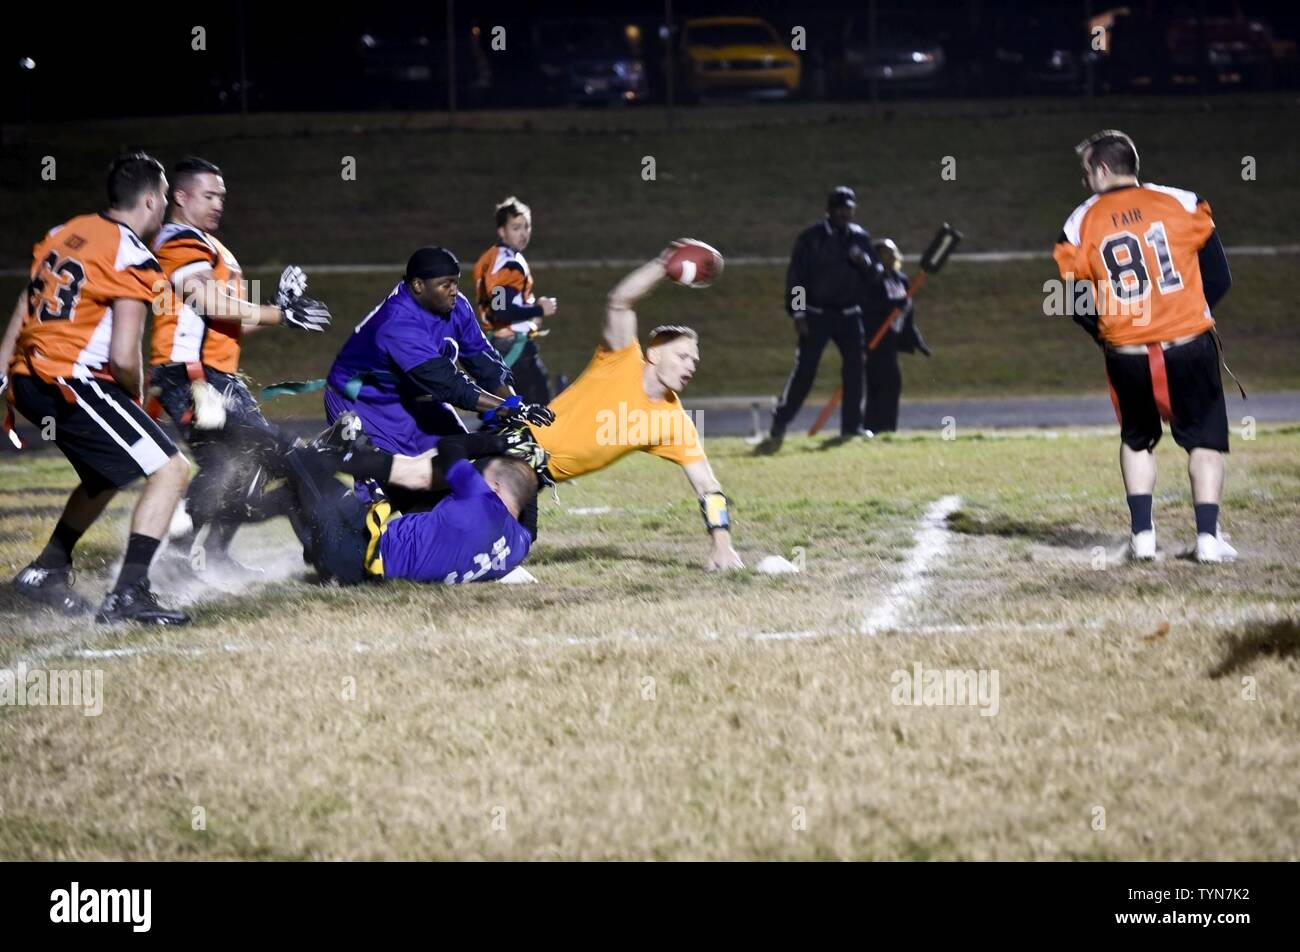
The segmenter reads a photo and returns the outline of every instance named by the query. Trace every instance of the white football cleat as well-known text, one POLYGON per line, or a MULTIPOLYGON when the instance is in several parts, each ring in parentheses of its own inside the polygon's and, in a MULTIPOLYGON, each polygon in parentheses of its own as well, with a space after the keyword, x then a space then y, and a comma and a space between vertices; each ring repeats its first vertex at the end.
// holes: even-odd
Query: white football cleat
POLYGON ((1156 542, 1154 528, 1131 534, 1129 555, 1132 561, 1150 561, 1156 559, 1156 542))
POLYGON ((1224 559, 1224 554, 1218 538, 1214 535, 1206 533, 1198 533, 1195 549, 1195 557, 1196 561, 1203 564, 1210 563, 1221 563, 1224 559))
POLYGON ((1235 561, 1238 557, 1238 551, 1224 538, 1221 528, 1216 526, 1216 537, 1218 542, 1220 554, 1223 561, 1235 561))
POLYGON ((530 573, 520 565, 504 576, 496 580, 498 583, 511 584, 532 584, 537 583, 537 579, 530 573))

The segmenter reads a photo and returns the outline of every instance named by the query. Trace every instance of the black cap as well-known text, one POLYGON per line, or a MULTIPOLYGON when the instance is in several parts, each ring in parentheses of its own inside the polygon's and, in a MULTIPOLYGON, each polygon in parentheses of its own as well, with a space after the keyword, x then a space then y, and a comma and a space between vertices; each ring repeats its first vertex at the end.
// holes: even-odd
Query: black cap
POLYGON ((460 275, 461 266, 455 255, 447 249, 434 246, 427 246, 419 249, 408 260, 404 276, 407 281, 417 278, 426 279, 460 275))
POLYGON ((850 208, 856 208, 856 197, 853 189, 847 186, 838 186, 832 190, 827 199, 827 208, 832 209, 846 206, 850 208))

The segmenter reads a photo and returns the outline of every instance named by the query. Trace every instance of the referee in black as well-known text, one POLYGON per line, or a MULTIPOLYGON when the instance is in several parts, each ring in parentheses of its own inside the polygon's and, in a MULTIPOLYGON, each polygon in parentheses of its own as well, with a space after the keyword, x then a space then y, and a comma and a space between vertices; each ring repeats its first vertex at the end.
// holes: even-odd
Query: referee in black
POLYGON ((779 451, 788 426, 802 406, 812 386, 824 347, 833 340, 842 357, 842 379, 841 440, 864 434, 862 419, 864 373, 862 303, 868 292, 883 280, 884 272, 868 232, 853 221, 856 205, 855 192, 847 186, 838 186, 828 195, 826 217, 803 231, 796 240, 787 273, 785 306, 798 336, 794 367, 776 407, 769 436, 755 450, 762 455, 779 451))

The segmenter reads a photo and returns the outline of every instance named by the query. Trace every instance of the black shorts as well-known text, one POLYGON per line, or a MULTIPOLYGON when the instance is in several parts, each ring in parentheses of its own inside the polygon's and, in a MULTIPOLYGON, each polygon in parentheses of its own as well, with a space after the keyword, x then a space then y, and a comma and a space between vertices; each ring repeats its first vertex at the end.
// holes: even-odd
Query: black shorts
POLYGON ((44 433, 52 426, 53 440, 75 469, 89 495, 94 496, 109 487, 121 488, 160 469, 179 451, 170 438, 119 385, 94 378, 59 378, 76 401, 69 401, 60 387, 29 375, 13 377, 13 395, 17 410, 44 433))
MULTIPOLYGON (((1212 334, 1208 332, 1187 343, 1163 350, 1171 414, 1170 428, 1175 442, 1187 451, 1198 448, 1228 452, 1228 422, 1216 343, 1212 334)), ((1154 391, 1148 355, 1115 353, 1107 347, 1105 362, 1124 444, 1136 451, 1153 449, 1162 437, 1161 418, 1154 391)))

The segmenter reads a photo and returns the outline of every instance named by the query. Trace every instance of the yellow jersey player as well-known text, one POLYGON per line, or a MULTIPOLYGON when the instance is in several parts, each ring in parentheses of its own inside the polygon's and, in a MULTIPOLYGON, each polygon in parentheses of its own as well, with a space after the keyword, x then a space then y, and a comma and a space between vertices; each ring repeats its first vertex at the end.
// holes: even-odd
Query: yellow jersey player
POLYGON ((697 333, 688 327, 672 325, 652 329, 644 352, 638 340, 635 304, 667 276, 664 264, 669 248, 663 255, 635 269, 609 293, 602 341, 585 370, 549 405, 556 415, 553 424, 529 427, 536 441, 549 455, 549 474, 559 482, 603 469, 631 452, 644 452, 679 464, 698 498, 712 543, 706 566, 711 571, 743 568, 743 564, 732 545, 728 502, 704 452, 695 425, 683 409, 678 396, 694 376, 700 359, 697 333))

